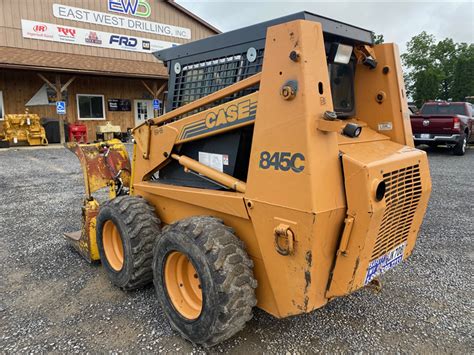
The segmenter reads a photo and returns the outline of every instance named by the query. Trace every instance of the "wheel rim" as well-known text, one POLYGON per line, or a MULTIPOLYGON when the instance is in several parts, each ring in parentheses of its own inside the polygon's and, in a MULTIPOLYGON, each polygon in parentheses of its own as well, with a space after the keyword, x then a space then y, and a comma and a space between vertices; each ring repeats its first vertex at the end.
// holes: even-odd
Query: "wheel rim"
POLYGON ((467 140, 465 137, 463 141, 462 151, 465 152, 467 144, 467 140))
POLYGON ((185 318, 192 320, 197 319, 201 313, 202 309, 202 293, 200 280, 195 268, 192 263, 186 255, 180 252, 175 251, 167 255, 164 271, 166 289, 169 297, 175 309, 185 318))
POLYGON ((116 271, 120 271, 123 266, 124 257, 122 240, 118 229, 114 223, 110 220, 105 222, 103 229, 103 246, 106 258, 109 265, 116 271))

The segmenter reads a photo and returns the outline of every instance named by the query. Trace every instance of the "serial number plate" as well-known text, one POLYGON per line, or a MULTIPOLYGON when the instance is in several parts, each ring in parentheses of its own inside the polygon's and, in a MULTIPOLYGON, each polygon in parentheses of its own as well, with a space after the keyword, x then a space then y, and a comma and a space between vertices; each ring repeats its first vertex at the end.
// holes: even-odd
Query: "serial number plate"
POLYGON ((366 276, 365 281, 365 286, 374 279, 397 265, 402 262, 406 245, 406 241, 393 249, 387 253, 372 261, 369 265, 366 276))
POLYGON ((430 134, 422 134, 420 135, 421 139, 429 139, 430 138, 430 134))

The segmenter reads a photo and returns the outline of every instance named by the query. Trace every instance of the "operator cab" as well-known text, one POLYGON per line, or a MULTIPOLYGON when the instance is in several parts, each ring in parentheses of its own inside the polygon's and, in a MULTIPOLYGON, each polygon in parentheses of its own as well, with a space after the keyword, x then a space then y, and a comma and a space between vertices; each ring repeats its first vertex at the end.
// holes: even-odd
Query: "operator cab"
MULTIPOLYGON (((356 113, 354 87, 355 70, 357 61, 354 48, 374 45, 373 32, 307 12, 301 12, 276 19, 156 52, 153 54, 168 67, 169 73, 168 93, 165 105, 166 113, 258 73, 262 71, 267 29, 272 26, 296 20, 307 20, 322 23, 330 86, 334 110, 338 118, 343 119, 354 117, 356 113)), ((180 153, 199 161, 198 151, 213 154, 218 154, 228 157, 228 165, 223 166, 223 172, 246 182, 253 131, 253 126, 204 139, 183 144, 180 153)), ((171 162, 156 175, 160 182, 195 187, 217 189, 222 188, 195 175, 185 173, 177 162, 171 162)), ((252 93, 258 90, 260 86, 254 85, 215 102, 212 106, 221 104, 252 93)), ((364 64, 375 65, 369 56, 364 64)), ((328 90, 321 85, 315 90, 323 91, 328 90)), ((198 112, 194 110, 179 118, 198 112)), ((206 106, 200 110, 210 107, 206 106)))

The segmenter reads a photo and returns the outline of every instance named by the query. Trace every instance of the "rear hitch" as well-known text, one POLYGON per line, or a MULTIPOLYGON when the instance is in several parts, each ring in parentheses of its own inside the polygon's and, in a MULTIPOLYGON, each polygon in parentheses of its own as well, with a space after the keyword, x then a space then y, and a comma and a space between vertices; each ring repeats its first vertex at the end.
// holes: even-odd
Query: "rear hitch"
POLYGON ((382 289, 382 284, 380 280, 376 278, 374 279, 368 283, 365 287, 375 292, 376 293, 380 293, 382 289))

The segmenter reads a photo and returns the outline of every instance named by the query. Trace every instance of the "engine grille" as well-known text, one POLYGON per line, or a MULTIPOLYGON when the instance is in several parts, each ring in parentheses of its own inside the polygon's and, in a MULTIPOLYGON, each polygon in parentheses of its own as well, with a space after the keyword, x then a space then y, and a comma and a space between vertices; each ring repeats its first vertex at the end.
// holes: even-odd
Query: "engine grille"
MULTIPOLYGON (((172 109, 174 109, 215 92, 239 81, 258 73, 262 70, 263 58, 264 49, 258 49, 256 59, 252 62, 248 61, 245 53, 240 53, 233 55, 224 57, 220 57, 198 62, 186 64, 182 69, 180 73, 176 75, 174 90, 172 94, 172 109)), ((258 85, 244 90, 213 104, 213 105, 220 104, 251 93, 258 90, 258 85)))
POLYGON ((376 259, 390 251, 394 248, 407 240, 413 220, 421 195, 422 189, 419 165, 414 165, 384 174, 383 178, 386 185, 386 194, 385 192, 386 207, 373 251, 371 261, 376 259))

